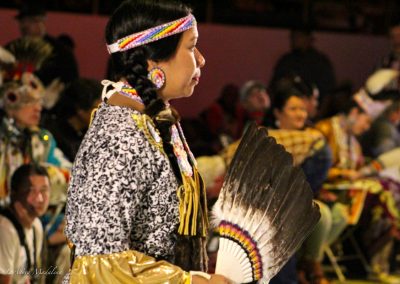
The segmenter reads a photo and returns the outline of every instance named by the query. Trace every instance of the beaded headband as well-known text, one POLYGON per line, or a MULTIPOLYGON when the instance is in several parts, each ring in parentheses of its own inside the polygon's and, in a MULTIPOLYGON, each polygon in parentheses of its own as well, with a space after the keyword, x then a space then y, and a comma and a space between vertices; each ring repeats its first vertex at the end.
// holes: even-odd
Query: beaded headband
POLYGON ((117 41, 107 46, 108 51, 110 54, 112 53, 124 51, 135 47, 159 40, 160 39, 179 33, 183 32, 191 28, 196 25, 196 21, 195 17, 191 13, 187 16, 155 27, 136 33, 130 35, 117 40, 117 41))

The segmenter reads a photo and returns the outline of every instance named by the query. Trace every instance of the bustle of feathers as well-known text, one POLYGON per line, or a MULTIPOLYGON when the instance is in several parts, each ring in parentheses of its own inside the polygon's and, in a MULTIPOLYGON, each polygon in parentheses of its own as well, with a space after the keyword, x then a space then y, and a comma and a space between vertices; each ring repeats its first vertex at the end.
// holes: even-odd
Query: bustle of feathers
POLYGON ((220 244, 217 261, 216 273, 224 275, 235 283, 247 283, 255 281, 266 283, 275 275, 295 252, 317 223, 320 217, 319 208, 313 201, 312 191, 301 169, 293 166, 293 161, 290 154, 270 136, 265 128, 258 128, 254 123, 248 129, 243 137, 226 175, 218 200, 213 209, 213 224, 220 229, 220 244))
POLYGON ((52 46, 48 43, 42 39, 38 38, 34 38, 22 37, 24 38, 19 38, 7 44, 6 49, 13 54, 16 60, 16 64, 13 72, 15 73, 32 72, 36 70, 40 69, 45 60, 49 59, 51 55, 52 51, 52 46))

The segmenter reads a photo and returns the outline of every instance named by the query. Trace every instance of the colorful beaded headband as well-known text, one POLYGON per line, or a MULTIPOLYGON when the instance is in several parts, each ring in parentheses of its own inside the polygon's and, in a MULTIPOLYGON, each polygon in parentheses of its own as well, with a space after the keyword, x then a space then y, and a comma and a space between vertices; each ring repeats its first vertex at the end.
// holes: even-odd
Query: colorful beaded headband
POLYGON ((108 51, 110 54, 113 53, 123 51, 161 39, 175 34, 183 32, 191 28, 197 24, 195 18, 191 13, 187 16, 177 20, 154 27, 125 37, 120 39, 113 43, 107 46, 108 51))

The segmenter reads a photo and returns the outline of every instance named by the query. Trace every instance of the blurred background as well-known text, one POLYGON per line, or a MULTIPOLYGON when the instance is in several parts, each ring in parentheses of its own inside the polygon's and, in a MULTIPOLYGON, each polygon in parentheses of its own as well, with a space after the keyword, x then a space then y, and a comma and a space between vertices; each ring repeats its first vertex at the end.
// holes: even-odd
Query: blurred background
MULTIPOLYGON (((219 96, 223 87, 231 83, 241 85, 250 78, 258 80, 268 85, 273 77, 273 72, 279 58, 291 49, 290 29, 306 28, 312 31, 313 45, 329 57, 335 70, 337 85, 357 89, 362 86, 368 75, 375 69, 381 58, 390 51, 388 32, 390 25, 398 19, 400 4, 394 0, 379 1, 357 0, 338 0, 334 1, 324 0, 246 0, 205 0, 201 1, 185 0, 193 9, 199 24, 200 38, 198 45, 206 60, 206 66, 203 70, 201 82, 191 98, 178 101, 175 105, 184 117, 195 117, 219 96)), ((105 48, 104 29, 108 17, 122 0, 101 1, 97 0, 43 0, 35 2, 46 9, 46 25, 47 33, 55 37, 60 36, 69 41, 77 60, 80 75, 100 80, 106 77, 108 55, 105 48)), ((7 43, 19 36, 18 23, 15 18, 18 12, 18 7, 26 2, 19 0, 0 0, 0 25, 2 29, 0 36, 0 46, 7 43)))
MULTIPOLYGON (((222 23, 232 25, 244 25, 289 28, 300 23, 311 25, 313 29, 345 32, 381 34, 385 33, 391 21, 399 12, 399 1, 392 0, 270 0, 187 0, 183 1, 193 7, 199 22, 216 23, 222 23)), ((100 15, 109 15, 123 0, 116 0, 103 1, 98 0, 44 0, 48 11, 58 11, 100 15)), ((19 0, 0 0, 0 7, 15 8, 23 1, 19 0)))

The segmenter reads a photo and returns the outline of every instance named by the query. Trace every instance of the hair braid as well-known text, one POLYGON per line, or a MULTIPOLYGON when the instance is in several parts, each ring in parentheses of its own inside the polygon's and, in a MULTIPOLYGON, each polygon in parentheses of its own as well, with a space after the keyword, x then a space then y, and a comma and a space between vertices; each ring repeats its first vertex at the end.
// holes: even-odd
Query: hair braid
POLYGON ((129 84, 135 88, 142 99, 145 106, 145 113, 151 117, 156 126, 159 130, 163 143, 164 150, 170 161, 175 174, 179 180, 181 180, 179 166, 171 142, 171 134, 170 129, 172 125, 176 123, 179 119, 177 112, 166 108, 164 101, 158 97, 155 86, 147 77, 148 71, 147 72, 148 65, 146 58, 148 57, 146 47, 137 48, 127 54, 125 60, 124 59, 126 68, 123 75, 127 80, 129 84))
MULTIPOLYGON (((152 82, 147 78, 148 72, 148 59, 157 62, 171 59, 178 47, 182 34, 179 33, 142 46, 140 46, 121 52, 113 53, 112 56, 113 69, 116 79, 125 78, 131 86, 135 88, 143 101, 145 108, 145 113, 152 119, 160 133, 163 143, 164 150, 170 160, 173 170, 179 180, 181 176, 177 160, 174 154, 173 148, 171 142, 171 126, 175 124, 180 118, 172 108, 166 106, 163 100, 158 97, 156 88, 152 82)), ((168 1, 154 1, 142 0, 140 1, 126 1, 118 8, 114 12, 106 27, 106 42, 110 44, 127 35, 142 31, 146 29, 172 21, 191 14, 191 9, 185 5, 178 4, 168 1)))

